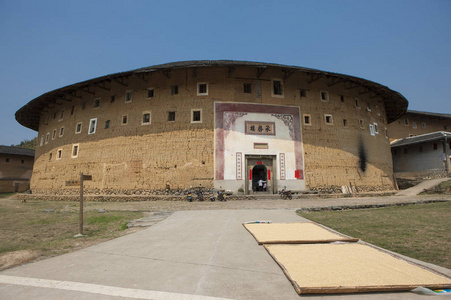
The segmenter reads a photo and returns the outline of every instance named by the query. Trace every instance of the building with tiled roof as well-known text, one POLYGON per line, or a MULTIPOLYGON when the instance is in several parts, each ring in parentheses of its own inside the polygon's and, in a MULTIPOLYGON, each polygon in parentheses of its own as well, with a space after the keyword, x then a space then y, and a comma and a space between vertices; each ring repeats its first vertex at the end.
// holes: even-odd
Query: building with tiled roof
POLYGON ((66 185, 67 181, 76 180, 81 172, 92 175, 92 181, 85 182, 88 192, 145 194, 166 189, 186 189, 191 186, 214 187, 249 194, 257 192, 276 193, 284 187, 294 190, 316 189, 356 185, 362 190, 394 189, 394 181, 387 125, 406 113, 408 102, 401 94, 375 82, 352 76, 300 67, 266 63, 221 60, 217 61, 192 61, 171 63, 103 76, 50 91, 32 100, 15 113, 18 123, 39 132, 31 188, 38 193, 76 193, 77 189, 66 185), (258 185, 260 179, 265 185, 258 185))
POLYGON ((34 150, 11 146, 6 146, 0 145, 0 193, 22 192, 28 190, 30 186, 30 180, 32 173, 35 152, 34 150))

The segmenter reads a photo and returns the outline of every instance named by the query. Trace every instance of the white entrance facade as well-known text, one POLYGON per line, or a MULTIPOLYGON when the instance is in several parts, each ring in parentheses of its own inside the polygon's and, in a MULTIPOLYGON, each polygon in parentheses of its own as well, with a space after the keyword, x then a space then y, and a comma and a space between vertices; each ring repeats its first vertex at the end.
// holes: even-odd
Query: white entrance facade
POLYGON ((301 137, 300 114, 298 107, 240 103, 215 103, 215 188, 221 188, 235 192, 242 189, 245 194, 260 193, 276 193, 285 187, 292 190, 305 190, 304 169, 304 161, 301 137))

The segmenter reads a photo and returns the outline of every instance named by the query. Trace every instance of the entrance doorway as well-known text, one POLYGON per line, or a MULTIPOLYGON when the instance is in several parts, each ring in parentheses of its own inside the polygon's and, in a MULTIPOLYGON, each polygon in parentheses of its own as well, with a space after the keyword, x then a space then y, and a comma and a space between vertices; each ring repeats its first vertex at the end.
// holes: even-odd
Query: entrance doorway
POLYGON ((272 194, 276 192, 275 188, 276 184, 276 179, 274 175, 276 171, 275 167, 276 155, 257 155, 253 154, 249 155, 245 154, 245 168, 248 173, 248 177, 245 182, 245 194, 258 193, 258 192, 272 194))
POLYGON ((252 172, 252 188, 253 192, 266 192, 267 190, 267 183, 268 185, 267 178, 267 168, 263 165, 257 165, 253 167, 252 172))

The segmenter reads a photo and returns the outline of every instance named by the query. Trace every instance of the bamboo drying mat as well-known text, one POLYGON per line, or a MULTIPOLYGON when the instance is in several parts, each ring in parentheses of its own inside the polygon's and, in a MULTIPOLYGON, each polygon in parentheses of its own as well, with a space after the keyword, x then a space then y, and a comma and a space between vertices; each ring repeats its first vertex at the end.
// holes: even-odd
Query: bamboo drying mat
POLYGON ((404 291, 413 289, 420 286, 436 289, 441 288, 451 287, 451 278, 439 273, 409 262, 403 259, 365 244, 355 243, 335 243, 330 244, 274 245, 264 245, 268 252, 280 266, 299 294, 314 294, 349 293, 383 291, 404 291))
POLYGON ((355 242, 359 240, 334 232, 312 222, 307 222, 305 223, 284 223, 256 224, 252 223, 248 224, 243 224, 248 231, 252 234, 259 244, 300 244, 321 243, 325 243, 338 241, 355 242))

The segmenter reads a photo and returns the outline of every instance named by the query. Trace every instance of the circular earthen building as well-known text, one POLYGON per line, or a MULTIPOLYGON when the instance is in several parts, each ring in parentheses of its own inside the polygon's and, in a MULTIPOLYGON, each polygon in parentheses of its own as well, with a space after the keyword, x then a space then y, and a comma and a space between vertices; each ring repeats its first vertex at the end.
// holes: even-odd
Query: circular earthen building
POLYGON ((216 61, 191 61, 170 63, 99 77, 54 90, 35 98, 16 112, 16 120, 25 127, 38 131, 38 140, 31 184, 32 193, 70 193, 74 188, 67 183, 78 179, 81 172, 92 175, 92 180, 84 184, 88 191, 104 194, 120 192, 135 194, 148 193, 168 189, 186 189, 191 186, 214 187, 248 194, 256 192, 278 193, 284 186, 292 190, 357 188, 361 190, 376 190, 393 189, 394 181, 390 146, 386 126, 406 112, 408 102, 401 94, 377 83, 352 76, 293 66, 253 62, 220 60, 216 61))

